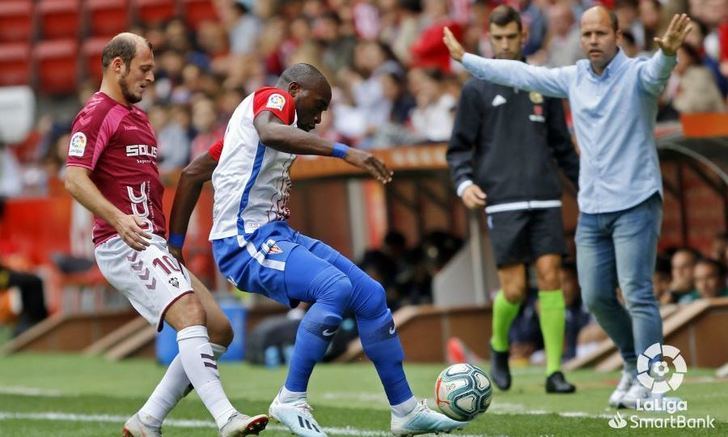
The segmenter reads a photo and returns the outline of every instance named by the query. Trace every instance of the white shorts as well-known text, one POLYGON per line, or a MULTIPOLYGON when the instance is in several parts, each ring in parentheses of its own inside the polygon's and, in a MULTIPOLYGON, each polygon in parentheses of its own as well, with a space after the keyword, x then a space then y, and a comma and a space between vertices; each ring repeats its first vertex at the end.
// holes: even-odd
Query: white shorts
POLYGON ((140 252, 129 247, 120 237, 116 236, 97 246, 95 250, 96 261, 102 274, 112 286, 125 295, 137 312, 160 331, 162 327, 165 313, 169 306, 183 295, 193 291, 188 270, 168 252, 166 240, 154 234, 150 246, 140 252))

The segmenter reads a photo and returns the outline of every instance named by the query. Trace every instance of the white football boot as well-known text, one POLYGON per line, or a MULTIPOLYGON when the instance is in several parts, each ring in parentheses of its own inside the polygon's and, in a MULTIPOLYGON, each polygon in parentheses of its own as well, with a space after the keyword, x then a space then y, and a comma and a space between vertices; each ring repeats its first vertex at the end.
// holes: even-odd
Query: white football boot
POLYGON ((634 382, 636 382, 636 378, 632 375, 628 373, 623 373, 621 378, 616 388, 610 396, 608 402, 609 406, 613 408, 620 408, 620 404, 623 398, 627 393, 630 389, 634 382))
POLYGON ((416 404, 418 405, 408 414, 401 417, 392 413, 391 420, 391 432, 396 436, 411 436, 430 433, 448 433, 454 430, 462 430, 468 423, 453 420, 442 414, 433 410, 428 407, 425 398, 416 404))
POLYGON ((278 395, 269 407, 269 416, 285 425, 294 435, 302 437, 326 437, 326 434, 312 415, 313 408, 307 402, 305 398, 300 399, 290 402, 281 402, 278 395))
POLYGON ((122 431, 122 437, 161 437, 161 429, 152 427, 151 427, 143 423, 137 412, 127 420, 122 431))
POLYGON ((238 412, 232 414, 226 423, 220 430, 220 437, 239 437, 251 435, 257 435, 260 431, 264 430, 268 423, 268 416, 263 414, 254 416, 248 416, 238 412))

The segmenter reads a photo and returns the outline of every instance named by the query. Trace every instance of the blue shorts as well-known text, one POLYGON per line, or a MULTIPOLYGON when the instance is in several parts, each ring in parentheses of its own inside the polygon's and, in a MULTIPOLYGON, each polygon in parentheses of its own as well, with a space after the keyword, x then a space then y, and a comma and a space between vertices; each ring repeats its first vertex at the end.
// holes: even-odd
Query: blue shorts
POLYGON ((294 307, 302 300, 313 301, 313 297, 309 298, 302 294, 303 290, 288 290, 289 285, 296 283, 295 277, 309 277, 308 269, 317 269, 329 264, 341 269, 347 269, 351 262, 334 249, 324 243, 295 231, 284 221, 275 221, 262 226, 254 232, 245 236, 246 243, 241 247, 236 236, 212 241, 213 256, 222 274, 240 290, 264 295, 284 305, 294 307), (306 249, 303 260, 298 256, 299 262, 291 264, 288 259, 294 249, 300 248, 306 249))

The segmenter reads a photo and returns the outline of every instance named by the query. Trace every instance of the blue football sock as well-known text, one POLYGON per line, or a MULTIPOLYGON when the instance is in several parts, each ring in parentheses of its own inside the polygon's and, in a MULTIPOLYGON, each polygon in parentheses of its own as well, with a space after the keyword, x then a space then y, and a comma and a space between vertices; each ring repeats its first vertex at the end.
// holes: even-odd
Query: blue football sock
POLYGON ((391 313, 386 304, 386 295, 382 286, 349 261, 350 267, 345 271, 353 286, 353 290, 351 307, 356 316, 360 337, 365 353, 375 366, 389 401, 390 405, 397 405, 413 397, 403 369, 404 352, 401 345, 391 313))

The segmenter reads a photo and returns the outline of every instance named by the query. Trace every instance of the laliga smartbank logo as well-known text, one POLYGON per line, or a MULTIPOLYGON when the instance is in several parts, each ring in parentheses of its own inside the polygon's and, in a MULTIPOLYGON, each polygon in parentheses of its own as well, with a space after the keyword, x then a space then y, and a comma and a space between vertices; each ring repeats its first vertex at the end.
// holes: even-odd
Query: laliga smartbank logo
POLYGON ((666 392, 678 390, 687 372, 687 367, 679 349, 673 346, 656 343, 646 349, 637 359, 637 381, 650 392, 644 397, 635 401, 635 409, 640 412, 661 413, 659 417, 646 417, 635 415, 625 417, 618 412, 608 420, 608 424, 612 429, 635 428, 676 428, 680 429, 715 428, 715 419, 709 415, 702 417, 688 417, 684 414, 688 409, 687 401, 662 396, 666 392))
POLYGON ((681 355, 679 349, 673 346, 656 343, 646 349, 644 353, 640 355, 637 360, 637 379, 642 385, 653 393, 662 394, 672 390, 677 390, 682 383, 684 376, 687 371, 687 367, 684 359, 681 355), (668 358, 672 361, 674 371, 672 371, 666 359, 668 358))

